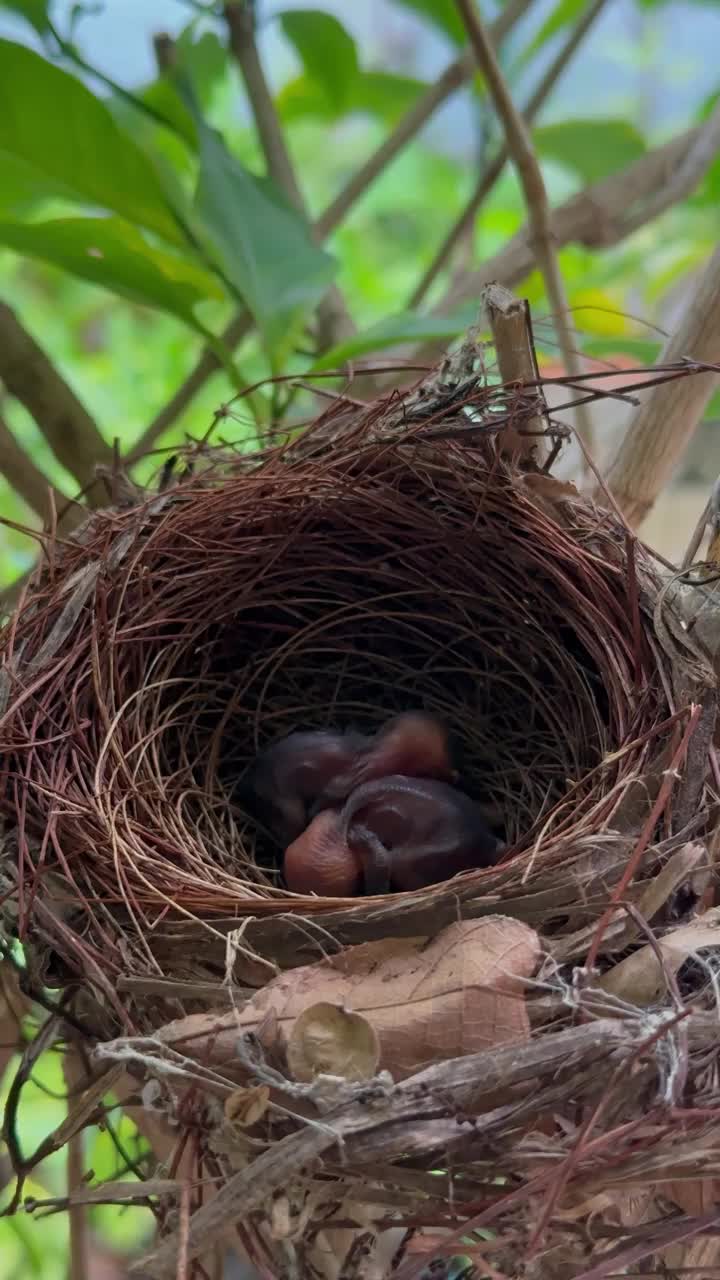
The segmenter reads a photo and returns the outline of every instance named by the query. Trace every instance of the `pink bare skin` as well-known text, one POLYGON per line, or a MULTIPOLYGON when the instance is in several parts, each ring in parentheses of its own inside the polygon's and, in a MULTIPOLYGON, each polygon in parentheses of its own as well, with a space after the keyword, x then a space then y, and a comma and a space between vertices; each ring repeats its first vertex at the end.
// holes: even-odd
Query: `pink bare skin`
POLYGON ((320 894, 324 896, 353 896, 361 891, 370 894, 415 890, 451 878, 461 872, 495 864, 505 846, 489 830, 480 807, 468 797, 442 781, 393 776, 365 783, 354 791, 342 810, 325 810, 318 814, 299 838, 286 850, 284 870, 287 886, 294 892, 320 894))
POLYGON ((329 781, 316 804, 313 812, 345 800, 358 786, 371 781, 391 776, 400 776, 453 781, 456 776, 450 756, 446 729, 438 720, 424 713, 405 713, 390 720, 369 744, 355 756, 347 770, 337 772, 329 781))
POLYGON ((268 823, 285 844, 304 831, 313 804, 336 777, 351 770, 359 754, 369 748, 370 740, 358 734, 344 734, 328 731, 295 732, 272 745, 258 757, 252 775, 253 787, 267 814, 268 823))
POLYGON ((300 836, 289 845, 285 852, 283 868, 287 888, 292 892, 308 895, 313 894, 325 897, 351 897, 361 893, 363 880, 362 860, 352 852, 343 838, 341 813, 335 809, 326 809, 317 814, 300 836))

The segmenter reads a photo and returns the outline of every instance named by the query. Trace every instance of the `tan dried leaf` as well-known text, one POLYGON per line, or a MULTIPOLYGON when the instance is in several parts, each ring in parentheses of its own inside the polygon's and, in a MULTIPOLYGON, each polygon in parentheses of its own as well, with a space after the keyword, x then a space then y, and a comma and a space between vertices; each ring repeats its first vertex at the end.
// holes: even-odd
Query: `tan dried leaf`
POLYGON ((636 1006, 645 1006, 655 1003, 666 991, 666 974, 676 974, 687 958, 705 947, 720 948, 720 908, 714 908, 701 916, 690 925, 681 926, 664 934, 657 942, 662 958, 662 965, 653 947, 648 944, 619 962, 599 980, 599 985, 606 991, 636 1006))
POLYGON ((663 1184, 659 1188, 665 1196, 669 1198, 690 1216, 698 1216, 707 1212, 715 1207, 720 1201, 720 1181, 712 1179, 698 1179, 696 1180, 680 1180, 663 1184))
POLYGON ((287 1057, 291 1073, 297 1081, 310 1082, 319 1074, 340 1076, 349 1081, 369 1080, 376 1074, 380 1055, 380 1048, 377 1034, 365 1017, 327 1002, 320 1002, 309 1007, 296 1019, 288 1040, 287 1057))
POLYGON ((429 943, 426 939, 391 939, 359 945, 318 964, 287 972, 258 994, 239 1015, 238 1024, 248 1030, 273 1007, 286 1042, 296 1018, 310 1005, 323 1001, 360 1015, 370 1023, 380 1040, 380 1065, 399 1079, 435 1062, 513 1040, 525 1040, 529 1033, 522 980, 533 974, 541 951, 536 933, 520 922, 502 917, 488 917, 479 920, 454 923, 429 943))
POLYGON ((226 1120, 234 1126, 241 1128, 249 1128, 258 1123, 264 1116, 268 1106, 270 1095, 270 1089, 265 1084, 253 1087, 241 1088, 234 1091, 225 1099, 224 1110, 226 1120))
POLYGON ((649 923, 681 885, 696 877, 704 888, 704 883, 699 876, 699 869, 705 867, 708 879, 710 874, 708 853, 704 844, 697 842, 689 842, 674 852, 666 864, 644 887, 637 904, 639 913, 649 923))
POLYGON ((227 1072, 237 1061, 237 1033, 256 1030, 273 1013, 280 1042, 286 1046, 297 1018, 313 1005, 323 1001, 365 1018, 380 1039, 380 1066, 399 1080, 433 1063, 511 1041, 523 1042, 529 1038, 529 1024, 524 995, 524 980, 534 975, 540 959, 540 944, 536 932, 520 921, 500 916, 491 916, 452 924, 434 938, 395 938, 362 944, 315 964, 288 971, 272 981, 239 1012, 194 1016, 171 1024, 159 1033, 164 1041, 208 1065, 222 1065, 227 1072))
POLYGON ((562 481, 555 477, 543 472, 527 472, 522 477, 523 486, 535 505, 545 512, 555 521, 560 524, 567 524, 571 514, 570 504, 580 500, 580 495, 575 485, 571 482, 562 481))

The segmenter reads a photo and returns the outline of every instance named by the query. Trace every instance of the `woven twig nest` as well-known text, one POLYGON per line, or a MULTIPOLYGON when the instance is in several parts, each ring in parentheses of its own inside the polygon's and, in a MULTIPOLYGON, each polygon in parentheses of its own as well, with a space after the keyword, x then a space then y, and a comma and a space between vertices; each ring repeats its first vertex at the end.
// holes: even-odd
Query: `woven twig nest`
MULTIPOLYGON (((164 1105, 173 1110, 190 1058, 206 1073, 205 1156, 220 1193, 179 1229, 193 1259, 236 1218, 255 1257, 287 1275, 412 1275, 412 1233, 423 1224, 452 1234, 438 1250, 467 1252, 468 1222, 498 1231, 491 1262, 499 1274, 580 1275, 594 1249, 610 1258, 611 1236, 593 1243, 577 1226, 584 1213, 618 1209, 617 1236, 630 1220, 626 1189, 651 1181, 658 1151, 689 1167, 671 1111, 713 1105, 714 1000, 702 965, 666 981, 653 929, 689 928, 707 883, 714 796, 706 771, 715 720, 713 665, 682 641, 657 564, 618 520, 530 465, 520 469, 501 457, 488 389, 478 385, 463 393, 463 405, 391 398, 369 409, 329 413, 296 444, 247 458, 213 457, 173 488, 92 517, 78 536, 54 548, 1 640, 5 925, 28 945, 35 982, 82 990, 84 1024, 104 1057, 128 1057, 163 1082, 164 1105), (494 807, 508 848, 501 864, 414 893, 337 900, 289 895, 281 879, 282 853, 248 809, 244 779, 259 749, 292 730, 336 726, 374 732, 394 713, 422 708, 442 718, 454 733, 466 789, 494 807), (384 1230, 403 1227, 395 1261, 379 1261, 384 1230), (180 1046, 183 1056, 169 1092, 163 1071, 180 1046), (588 955, 604 977, 576 976, 588 955), (676 1004, 690 990, 697 1002, 692 1017, 676 1004)), ((152 1260, 148 1275, 174 1274, 177 1240, 172 1234, 152 1260)))

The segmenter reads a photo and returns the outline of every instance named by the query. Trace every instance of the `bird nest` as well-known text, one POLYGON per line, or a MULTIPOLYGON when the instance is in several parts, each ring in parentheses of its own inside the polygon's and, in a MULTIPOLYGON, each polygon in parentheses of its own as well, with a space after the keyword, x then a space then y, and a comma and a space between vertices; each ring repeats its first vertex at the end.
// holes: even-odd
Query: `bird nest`
POLYGON ((601 1277, 700 1233, 717 1213, 682 1196, 715 1174, 719 1157, 713 910, 699 914, 711 891, 715 693, 712 662, 685 645, 661 567, 621 523, 533 464, 505 456, 502 430, 536 414, 537 403, 476 381, 453 398, 435 386, 362 409, 339 404, 295 442, 250 456, 196 453, 178 484, 92 516, 77 535, 54 546, 1 638, 4 929, 24 942, 33 991, 64 987, 63 1013, 92 1040, 96 1062, 155 1083, 145 1105, 195 1129, 191 1198, 167 1178, 152 1203, 176 1205, 144 1275, 175 1275, 179 1248, 189 1267, 234 1223, 245 1247, 267 1274, 334 1277, 418 1276, 429 1260, 465 1254, 481 1275, 601 1277), (282 850, 254 812, 247 779, 259 751, 294 730, 342 728, 371 734, 407 710, 429 712, 450 727, 464 790, 487 804, 506 847, 499 863, 410 893, 332 898, 289 894, 282 879, 282 850))

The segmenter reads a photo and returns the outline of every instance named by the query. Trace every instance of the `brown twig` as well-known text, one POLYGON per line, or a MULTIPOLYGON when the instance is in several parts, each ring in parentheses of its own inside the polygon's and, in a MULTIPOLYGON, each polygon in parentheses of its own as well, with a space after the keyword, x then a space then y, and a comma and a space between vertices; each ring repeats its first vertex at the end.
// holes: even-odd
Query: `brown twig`
MULTIPOLYGON (((277 112, 269 90, 255 41, 255 15, 250 5, 233 3, 224 5, 224 15, 228 30, 231 50, 240 68, 269 175, 304 219, 309 220, 307 206, 297 178, 277 112)), ((340 290, 333 284, 318 306, 318 348, 320 353, 353 334, 356 330, 340 290)), ((314 229, 317 241, 323 234, 314 229)))
POLYGON ((23 1016, 28 1012, 28 1004, 20 989, 17 975, 12 965, 3 960, 0 964, 0 1079, 4 1074, 5 1070, 16 1052, 20 1050, 23 1042, 22 1027, 23 1016))
MULTIPOLYGON (((667 141, 618 173, 591 186, 552 211, 552 231, 557 247, 575 241, 591 248, 613 246, 648 220, 645 202, 662 187, 653 217, 688 195, 700 179, 706 166, 702 149, 695 146, 701 136, 710 134, 706 122, 667 141), (692 167, 683 167, 683 189, 670 179, 684 156, 692 156, 692 167)), ((503 249, 474 272, 464 271, 453 279, 444 297, 433 310, 433 314, 447 314, 469 299, 477 299, 484 284, 495 281, 514 289, 533 268, 536 259, 525 227, 503 249)), ((220 365, 213 352, 205 351, 183 384, 159 412, 127 455, 131 464, 147 453, 182 413, 220 365)), ((228 349, 233 350, 252 329, 252 318, 245 311, 232 320, 221 338, 228 349)), ((441 354, 441 344, 434 342, 415 348, 405 348, 405 355, 430 364, 441 354)), ((325 212, 316 223, 328 234, 348 212, 349 206, 338 207, 332 223, 325 212)), ((367 173, 368 185, 382 170, 374 168, 367 173)), ((385 167, 394 157, 395 152, 384 156, 385 167)), ((363 193, 357 189, 354 199, 363 193)))
MULTIPOLYGON (((318 219, 316 227, 324 237, 339 225, 356 201, 399 154, 410 141, 417 136, 440 106, 470 79, 475 69, 475 60, 471 50, 467 50, 452 62, 429 89, 419 97, 380 146, 355 173, 318 219)), ((499 44, 530 7, 534 0, 513 0, 490 26, 490 37, 495 45, 499 44)))
MULTIPOLYGON (((475 60, 469 52, 458 57, 408 111, 388 137, 350 179, 313 224, 315 231, 322 241, 337 228, 358 200, 420 131, 443 102, 471 76, 475 60)), ((171 398, 159 411, 129 453, 127 461, 132 464, 150 450, 164 433, 181 415, 208 380, 221 366, 214 352, 205 350, 188 376, 171 398)), ((497 41, 503 39, 529 8, 534 0, 512 0, 491 26, 492 38, 497 41)), ((242 311, 230 321, 222 336, 223 345, 231 352, 253 328, 252 318, 247 311, 242 311)))
POLYGON ((12 1200, 0 1216, 12 1215, 16 1210, 21 1200, 24 1182, 33 1165, 33 1157, 26 1159, 23 1155, 18 1132, 18 1113, 22 1089, 30 1078, 37 1062, 43 1053, 56 1042, 59 1035, 61 1023, 52 1015, 45 1022, 25 1049, 8 1091, 3 1118, 2 1133, 16 1179, 16 1184, 12 1200))
POLYGON ((45 522, 51 513, 51 500, 55 510, 67 508, 63 524, 66 529, 86 518, 86 514, 80 507, 74 507, 68 498, 54 487, 18 442, 5 419, 0 414, 0 470, 28 507, 45 522))
MULTIPOLYGON (((646 153, 626 168, 588 187, 552 211, 551 230, 556 245, 560 247, 572 241, 590 248, 603 248, 615 245, 648 220, 638 211, 647 208, 647 201, 662 188, 662 208, 653 204, 653 217, 689 194, 705 172, 699 163, 702 153, 694 146, 700 134, 707 129, 707 122, 671 139, 661 146, 646 153), (670 179, 685 154, 691 154, 697 165, 684 173, 685 185, 681 191, 670 179)), ((446 295, 433 311, 437 314, 446 314, 467 300, 476 298, 483 284, 496 280, 511 288, 516 287, 535 266, 535 255, 528 238, 529 230, 527 225, 515 235, 500 252, 484 262, 476 272, 455 277, 446 295)))
MULTIPOLYGON (((535 382, 539 384, 539 373, 533 339, 529 307, 526 299, 518 299, 509 291, 498 285, 487 285, 482 298, 493 337, 500 375, 505 384, 522 386, 535 382)), ((540 461, 545 451, 543 447, 543 435, 548 425, 547 411, 541 386, 537 384, 538 415, 522 423, 522 431, 518 430, 512 418, 501 433, 502 449, 518 459, 540 461)))
POLYGON ((656 827, 667 805, 685 759, 690 741, 702 711, 702 706, 694 706, 691 710, 682 739, 674 754, 666 771, 656 799, 645 823, 622 876, 612 893, 608 906, 599 921, 585 963, 585 968, 589 972, 595 967, 604 932, 612 917, 617 905, 621 901, 639 866, 642 858, 653 836, 656 827))
POLYGON ((87 492, 90 505, 102 505, 102 495, 95 481, 95 464, 112 462, 112 449, 103 439, 94 420, 36 341, 23 327, 10 307, 0 302, 0 378, 9 392, 28 409, 57 458, 87 492))
MULTIPOLYGON (((503 145, 482 174, 467 204, 450 230, 408 301, 408 307, 413 308, 419 305, 437 277, 447 264, 456 248, 471 229, 479 209, 496 184, 509 158, 507 146, 503 145)), ((530 125, 541 109, 591 27, 609 0, 594 0, 587 9, 583 12, 556 56, 550 64, 528 102, 523 114, 524 121, 530 125)))
MULTIPOLYGON (((70 1136, 66 1147, 68 1207, 70 1250, 69 1280, 88 1280, 89 1272, 87 1212, 84 1205, 73 1203, 73 1194, 83 1186, 84 1178, 83 1135, 81 1129, 70 1136)), ((72 1112, 71 1098, 87 1077, 81 1058, 74 1049, 68 1048, 63 1061, 64 1074, 68 1090, 68 1117, 72 1112)))
MULTIPOLYGON (((629 425, 618 452, 607 473, 606 482, 629 523, 635 528, 640 524, 669 480, 694 433, 712 393, 720 381, 720 373, 709 372, 687 382, 681 381, 670 387, 650 392, 629 425)), ((720 249, 716 249, 689 300, 679 327, 666 344, 660 358, 661 362, 685 358, 720 363, 720 249)))
MULTIPOLYGON (((572 375, 582 373, 582 365, 576 351, 568 318, 569 310, 565 287, 559 267, 553 236, 551 212, 544 181, 527 125, 515 106, 486 30, 477 13, 474 0, 455 0, 479 64, 504 129, 508 151, 517 171, 524 192, 533 247, 553 315, 559 344, 567 372, 572 375)), ((588 411, 584 406, 578 406, 578 430, 589 450, 592 446, 592 426, 588 411)))

